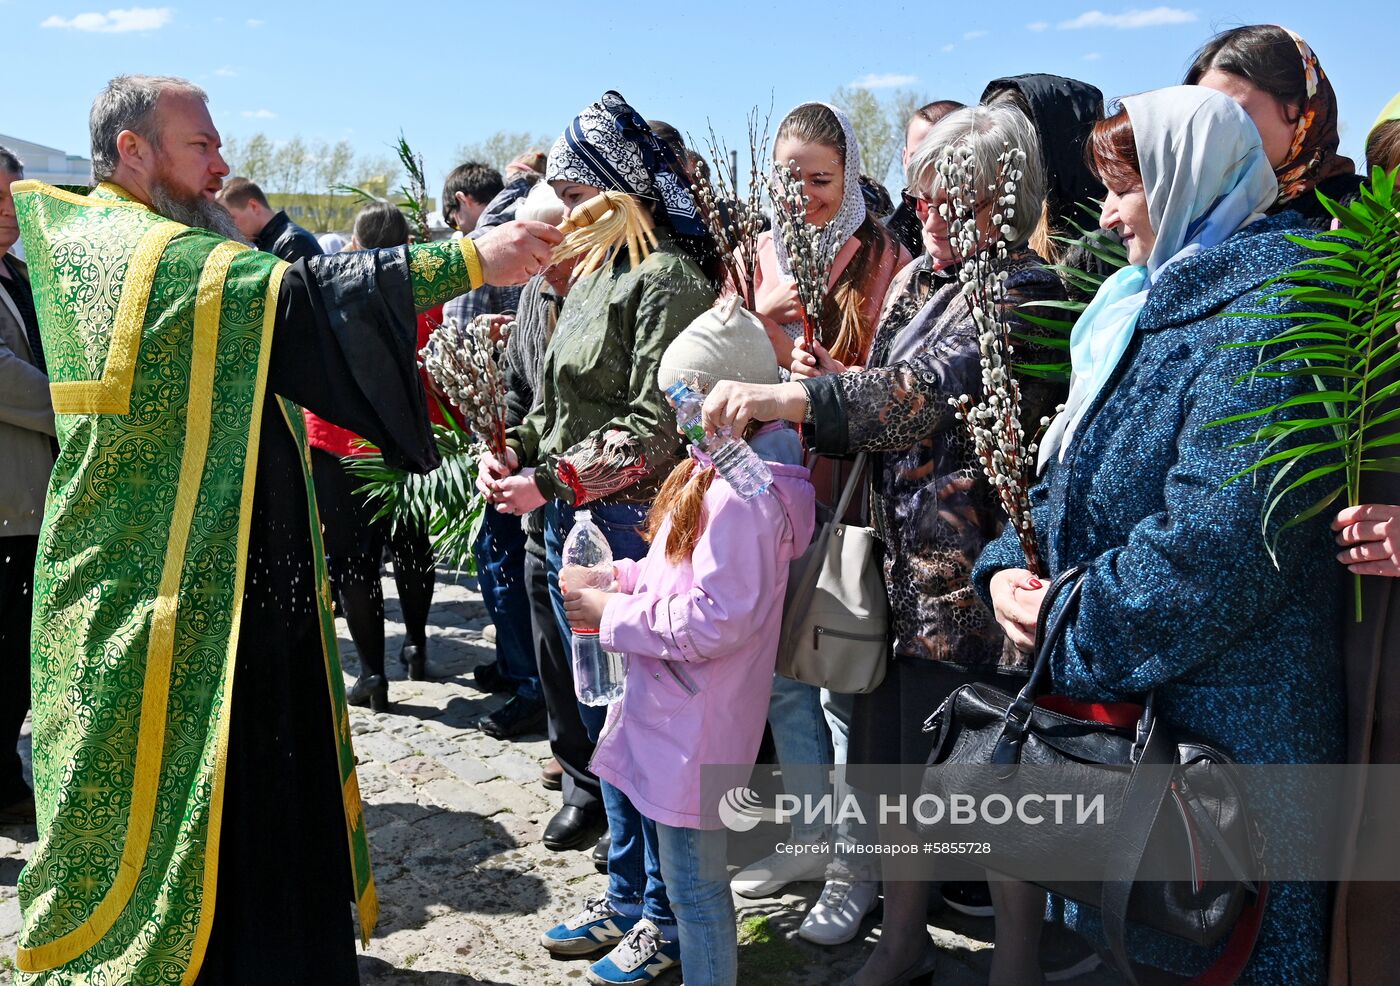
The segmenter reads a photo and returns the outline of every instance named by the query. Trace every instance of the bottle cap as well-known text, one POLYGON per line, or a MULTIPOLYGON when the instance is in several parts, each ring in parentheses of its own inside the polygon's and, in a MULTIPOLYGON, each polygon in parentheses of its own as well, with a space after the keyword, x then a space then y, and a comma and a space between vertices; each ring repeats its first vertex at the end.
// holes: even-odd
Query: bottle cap
POLYGON ((582 509, 575 512, 574 523, 591 521, 591 511, 586 509, 582 509))

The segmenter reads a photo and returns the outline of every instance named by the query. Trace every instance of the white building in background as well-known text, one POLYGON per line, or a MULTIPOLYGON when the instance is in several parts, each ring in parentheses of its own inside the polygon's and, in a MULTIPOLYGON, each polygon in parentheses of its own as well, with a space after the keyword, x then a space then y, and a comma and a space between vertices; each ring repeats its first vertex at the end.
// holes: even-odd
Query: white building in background
POLYGON ((77 155, 70 155, 61 150, 0 133, 0 145, 9 149, 20 159, 24 166, 26 178, 35 179, 52 184, 77 185, 91 185, 91 160, 77 155))

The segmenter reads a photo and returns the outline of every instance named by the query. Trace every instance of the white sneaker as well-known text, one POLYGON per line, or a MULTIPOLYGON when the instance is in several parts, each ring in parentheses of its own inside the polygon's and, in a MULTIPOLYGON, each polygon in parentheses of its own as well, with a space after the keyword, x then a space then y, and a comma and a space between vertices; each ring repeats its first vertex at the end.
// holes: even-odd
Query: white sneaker
MULTIPOLYGON (((747 866, 734 876, 731 882, 733 892, 747 898, 759 898, 771 896, 792 882, 812 881, 824 879, 827 867, 831 860, 829 846, 819 851, 773 854, 747 866)), ((809 844, 798 843, 794 845, 806 848, 809 844)))
POLYGON ((849 942, 857 935, 863 918, 874 908, 877 898, 877 883, 873 881, 851 881, 840 879, 832 879, 827 881, 821 894, 804 919, 798 931, 799 936, 816 944, 831 946, 849 942))

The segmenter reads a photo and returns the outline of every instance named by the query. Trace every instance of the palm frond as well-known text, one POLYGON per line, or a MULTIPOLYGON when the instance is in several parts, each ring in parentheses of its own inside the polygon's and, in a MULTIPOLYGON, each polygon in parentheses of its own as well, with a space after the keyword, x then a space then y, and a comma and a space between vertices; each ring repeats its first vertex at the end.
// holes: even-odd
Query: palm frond
MULTIPOLYGON (((1071 219, 1072 235, 1060 235, 1052 238, 1068 247, 1067 254, 1083 256, 1097 261, 1098 269, 1084 269, 1068 264, 1049 265, 1070 292, 1070 300, 1026 301, 1016 309, 1018 318, 1043 332, 1014 334, 1016 338, 1031 347, 1068 352, 1070 334, 1077 320, 1108 276, 1127 265, 1127 250, 1111 235, 1100 229, 1086 227, 1071 219)), ((1064 383, 1070 381, 1071 367, 1069 360, 1045 360, 1046 352, 1036 354, 1037 362, 1016 361, 1014 369, 1023 374, 1064 383)), ((1084 205, 1085 212, 1091 212, 1089 205, 1084 205)))
POLYGON ((364 482, 357 490, 379 503, 375 519, 388 518, 392 525, 411 524, 428 531, 437 561, 467 574, 475 574, 475 562, 472 550, 484 515, 485 501, 476 488, 476 459, 480 446, 473 437, 456 424, 450 415, 445 415, 448 424, 434 424, 433 432, 442 462, 438 468, 426 474, 410 473, 387 464, 380 450, 367 446, 367 453, 345 459, 348 471, 364 482))
POLYGON ((425 173, 422 156, 413 150, 401 131, 395 146, 395 151, 408 176, 407 184, 401 186, 399 190, 404 199, 398 204, 409 216, 421 241, 425 243, 431 241, 425 173))
MULTIPOLYGON (((1316 390, 1212 422, 1210 426, 1260 420, 1262 424, 1240 444, 1268 443, 1258 461, 1226 482, 1272 470, 1261 523, 1272 556, 1283 532, 1319 515, 1344 496, 1349 506, 1360 503, 1362 477, 1367 473, 1400 471, 1400 436, 1393 425, 1400 417, 1400 212, 1394 175, 1377 168, 1357 201, 1343 205, 1319 193, 1319 199, 1340 225, 1329 233, 1288 237, 1312 254, 1269 281, 1270 297, 1287 301, 1294 310, 1283 313, 1239 312, 1242 317, 1289 320, 1289 324, 1269 339, 1229 344, 1259 349, 1259 362, 1236 383, 1292 376, 1312 377, 1316 390), (1329 489, 1297 510, 1293 499, 1307 487, 1334 476, 1329 489)), ((1356 577, 1355 616, 1361 618, 1360 576, 1356 577)))

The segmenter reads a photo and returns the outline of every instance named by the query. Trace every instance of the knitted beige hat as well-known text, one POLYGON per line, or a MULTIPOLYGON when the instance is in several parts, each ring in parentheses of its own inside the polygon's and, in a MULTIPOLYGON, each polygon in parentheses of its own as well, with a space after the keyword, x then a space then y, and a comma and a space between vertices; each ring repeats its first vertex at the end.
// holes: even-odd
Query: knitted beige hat
POLYGON ((718 380, 727 380, 757 384, 775 384, 780 382, 779 369, 773 349, 762 323, 752 314, 739 305, 738 298, 730 296, 696 318, 665 350, 658 368, 658 383, 662 392, 679 380, 693 388, 707 393, 718 380))

